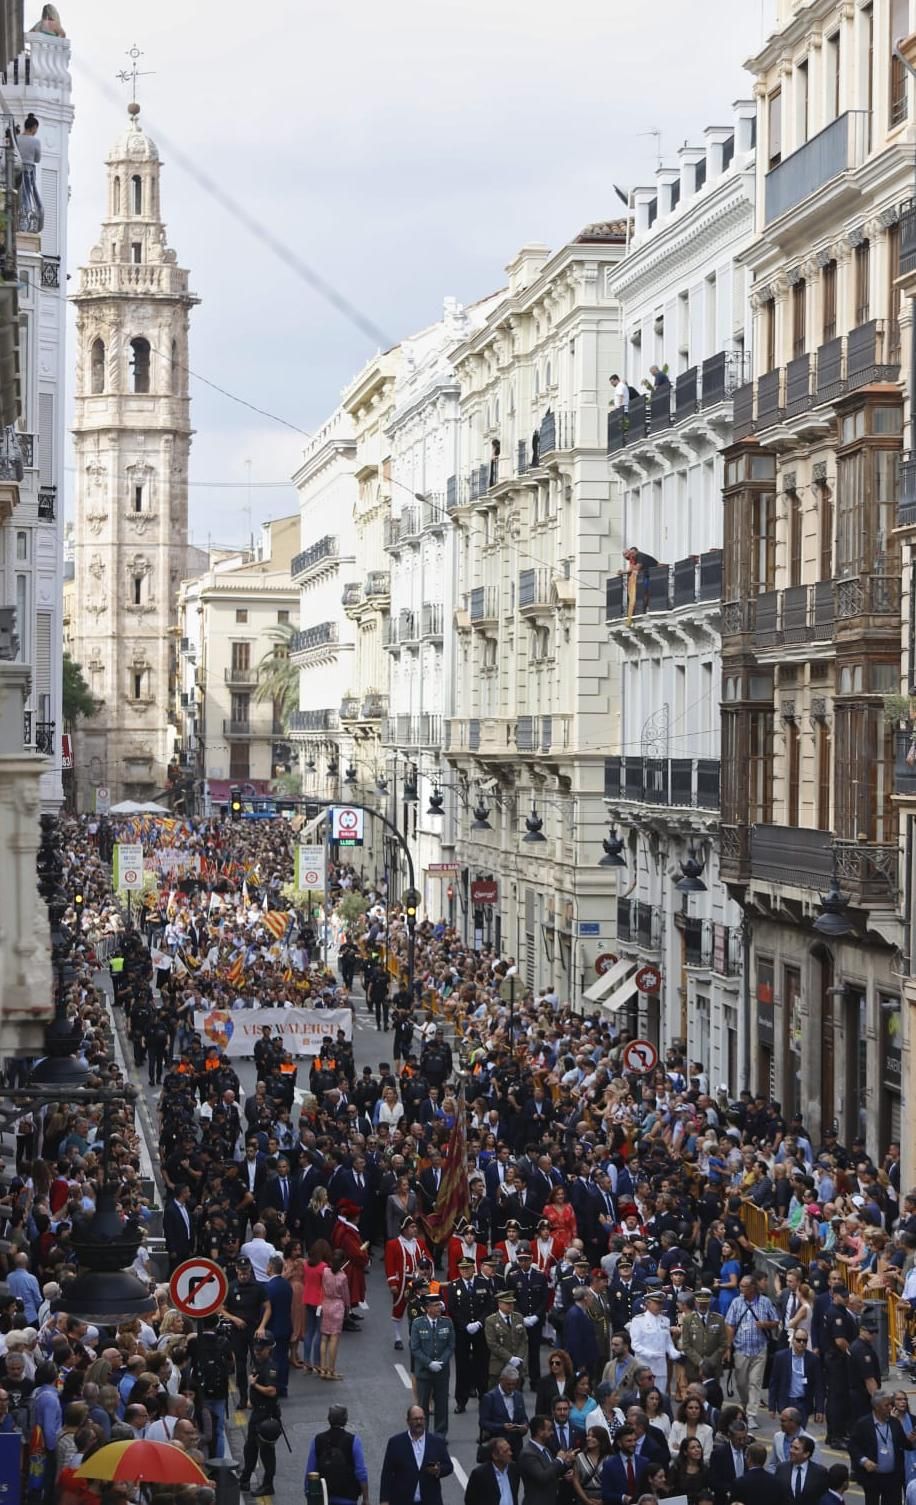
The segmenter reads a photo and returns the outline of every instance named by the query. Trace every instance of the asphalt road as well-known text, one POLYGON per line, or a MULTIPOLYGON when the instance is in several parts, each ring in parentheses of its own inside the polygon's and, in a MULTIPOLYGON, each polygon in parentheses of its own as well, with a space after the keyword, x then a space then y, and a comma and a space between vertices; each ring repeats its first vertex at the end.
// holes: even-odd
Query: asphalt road
MULTIPOLYGON (((343 1333, 336 1365, 345 1379, 330 1383, 292 1369, 288 1397, 283 1404, 282 1415, 292 1452, 279 1440, 276 1499, 289 1500, 303 1493, 308 1448, 315 1434, 326 1426, 328 1405, 339 1402, 348 1408, 350 1426, 362 1439, 369 1471, 370 1501, 376 1505, 382 1460, 388 1437, 406 1427, 406 1409, 412 1398, 408 1352, 394 1352, 389 1297, 380 1257, 376 1254, 368 1274, 368 1308, 359 1333, 343 1333)), ((444 1505, 460 1505, 468 1475, 476 1460, 477 1435, 476 1406, 472 1400, 465 1415, 450 1414, 448 1443, 456 1472, 443 1482, 444 1505)), ((391 1034, 378 1033, 361 997, 356 1001, 354 1053, 357 1069, 390 1058, 391 1034)), ((823 1427, 812 1424, 811 1430, 818 1438, 817 1460, 827 1465, 835 1461, 849 1462, 847 1456, 822 1447, 823 1427)), ((252 1061, 235 1062, 245 1094, 254 1090, 255 1073, 252 1061)), ((239 1460, 248 1413, 236 1412, 232 1451, 239 1460)), ((158 1090, 147 1087, 145 1069, 134 1077, 146 1096, 155 1124, 158 1090)), ((764 1411, 757 1433, 758 1440, 770 1442, 774 1426, 764 1411)), ((893 1370, 888 1385, 895 1386, 898 1376, 893 1370)), ((853 1488, 848 1498, 854 1499, 861 1494, 853 1488)), ((530 1414, 533 1396, 526 1397, 530 1414)))

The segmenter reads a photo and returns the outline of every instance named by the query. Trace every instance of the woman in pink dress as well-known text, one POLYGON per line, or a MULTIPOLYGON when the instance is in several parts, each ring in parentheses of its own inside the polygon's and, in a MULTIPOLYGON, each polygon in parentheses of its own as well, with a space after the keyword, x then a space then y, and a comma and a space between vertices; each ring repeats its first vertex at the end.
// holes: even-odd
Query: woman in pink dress
POLYGON ((318 1374, 324 1380, 339 1380, 344 1377, 335 1368, 340 1335, 350 1303, 348 1278, 343 1268, 347 1257, 341 1248, 332 1250, 330 1261, 322 1273, 321 1354, 318 1374))
POLYGON ((577 1226, 575 1212, 571 1204, 567 1203, 565 1188, 559 1185, 554 1188, 544 1209, 544 1215, 550 1226, 557 1258, 562 1258, 571 1240, 577 1236, 577 1226))
POLYGON ((318 1372, 319 1367, 320 1327, 320 1311, 322 1304, 322 1278, 331 1256, 331 1248, 326 1240, 319 1239, 312 1244, 303 1265, 303 1292, 305 1323, 304 1346, 304 1367, 307 1372, 318 1372))
POLYGON ((284 1264, 283 1275, 289 1282, 292 1288, 292 1307, 291 1312, 292 1328, 289 1350, 291 1368, 304 1368, 300 1356, 300 1345, 304 1337, 305 1327, 304 1286, 304 1265, 301 1246, 296 1240, 290 1244, 284 1264))

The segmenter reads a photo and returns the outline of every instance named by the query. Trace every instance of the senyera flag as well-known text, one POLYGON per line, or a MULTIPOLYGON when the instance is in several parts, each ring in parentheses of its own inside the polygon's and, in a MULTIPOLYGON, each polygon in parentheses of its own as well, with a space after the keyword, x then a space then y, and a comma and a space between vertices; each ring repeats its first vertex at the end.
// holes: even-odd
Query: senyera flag
POLYGON ((438 1245, 446 1243, 459 1219, 467 1217, 469 1210, 469 1200, 467 1166, 465 1092, 463 1083, 457 1098, 458 1111, 455 1124, 451 1132, 446 1151, 446 1167, 441 1179, 435 1207, 432 1212, 422 1218, 429 1240, 438 1245))

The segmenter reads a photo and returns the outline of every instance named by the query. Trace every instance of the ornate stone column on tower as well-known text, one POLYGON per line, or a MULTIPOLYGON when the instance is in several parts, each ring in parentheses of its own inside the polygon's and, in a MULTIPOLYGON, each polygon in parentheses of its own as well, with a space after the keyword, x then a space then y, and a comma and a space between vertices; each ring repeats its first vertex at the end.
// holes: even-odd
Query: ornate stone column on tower
POLYGON ((185 573, 188 523, 187 482, 191 433, 187 374, 189 311, 198 300, 188 289, 188 272, 178 267, 161 218, 158 149, 139 124, 139 104, 128 104, 129 124, 107 158, 107 214, 73 299, 77 309, 77 369, 74 434, 77 477, 75 519, 75 656, 102 708, 97 717, 81 725, 75 757, 80 809, 93 809, 94 787, 108 785, 112 801, 149 798, 164 789, 174 735, 169 720, 170 678, 175 672, 178 583, 185 573))

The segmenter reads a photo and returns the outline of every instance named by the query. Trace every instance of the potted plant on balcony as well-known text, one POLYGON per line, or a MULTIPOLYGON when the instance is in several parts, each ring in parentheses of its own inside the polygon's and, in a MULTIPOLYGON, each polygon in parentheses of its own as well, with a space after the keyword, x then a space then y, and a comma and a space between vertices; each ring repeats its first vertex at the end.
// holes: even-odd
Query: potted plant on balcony
POLYGON ((916 697, 908 695, 895 694, 885 696, 883 701, 884 715, 885 721, 890 724, 896 724, 901 730, 905 730, 916 722, 916 697))

